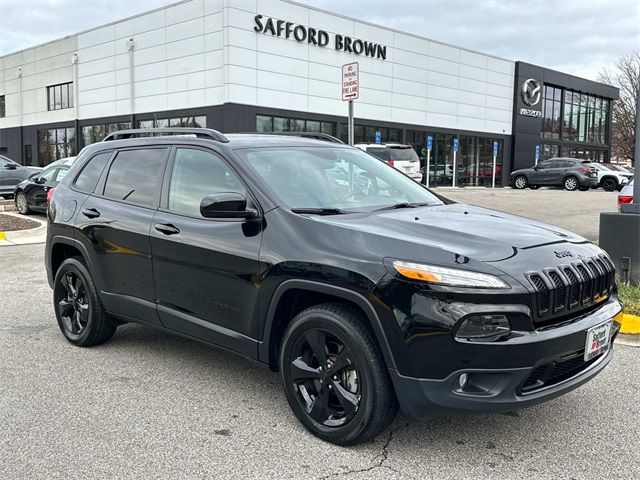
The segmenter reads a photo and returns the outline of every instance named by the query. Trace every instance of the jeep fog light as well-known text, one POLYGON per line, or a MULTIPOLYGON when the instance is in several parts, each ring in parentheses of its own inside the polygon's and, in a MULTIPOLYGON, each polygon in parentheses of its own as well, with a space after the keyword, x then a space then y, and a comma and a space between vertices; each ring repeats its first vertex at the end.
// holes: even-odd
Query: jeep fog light
POLYGON ((456 338, 469 340, 471 341, 475 340, 492 341, 498 340, 511 332, 510 324, 508 318, 504 315, 484 314, 486 315, 472 315, 466 318, 456 333, 456 338))
POLYGON ((466 373, 464 373, 460 375, 458 381, 460 388, 462 389, 466 386, 468 379, 468 374, 466 373))

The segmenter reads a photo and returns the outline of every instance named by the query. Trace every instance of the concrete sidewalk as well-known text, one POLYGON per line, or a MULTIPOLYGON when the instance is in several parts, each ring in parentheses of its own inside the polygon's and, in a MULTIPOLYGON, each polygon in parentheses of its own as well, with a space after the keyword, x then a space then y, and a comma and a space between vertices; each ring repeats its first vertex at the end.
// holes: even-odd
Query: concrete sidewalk
MULTIPOLYGON (((42 218, 36 215, 32 215, 27 218, 40 224, 39 226, 32 229, 24 230, 0 232, 0 246, 20 245, 44 243, 46 238, 46 217, 42 218)), ((3 214, 23 218, 25 217, 17 213, 4 211, 3 214)))

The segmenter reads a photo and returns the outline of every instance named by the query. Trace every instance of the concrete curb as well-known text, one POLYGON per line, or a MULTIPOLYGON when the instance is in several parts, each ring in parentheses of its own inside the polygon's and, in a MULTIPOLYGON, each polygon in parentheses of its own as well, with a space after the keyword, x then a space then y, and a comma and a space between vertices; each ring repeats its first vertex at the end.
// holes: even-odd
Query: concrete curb
POLYGON ((640 335, 626 334, 620 334, 615 338, 615 343, 617 344, 634 347, 640 347, 640 335))
MULTIPOLYGON (((44 243, 46 239, 46 231, 47 227, 46 222, 37 218, 30 218, 38 223, 41 224, 34 228, 25 230, 9 231, 0 231, 0 246, 5 245, 16 245, 27 244, 44 243)), ((2 212, 8 215, 18 216, 20 215, 10 212, 2 212)))

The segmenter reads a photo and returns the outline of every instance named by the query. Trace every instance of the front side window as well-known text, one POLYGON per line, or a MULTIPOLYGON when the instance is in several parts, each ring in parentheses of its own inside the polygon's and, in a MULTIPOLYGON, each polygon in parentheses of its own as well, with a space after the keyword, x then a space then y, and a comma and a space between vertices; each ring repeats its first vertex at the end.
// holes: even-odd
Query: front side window
POLYGON ((239 193, 246 197, 247 193, 243 185, 221 157, 213 153, 197 149, 179 148, 176 152, 170 183, 168 205, 170 211, 181 214, 200 217, 200 204, 203 198, 213 194, 231 192, 239 193))
POLYGON ((160 186, 166 149, 162 148, 125 150, 119 152, 111 164, 104 188, 104 196, 117 200, 125 201, 147 206, 154 206, 160 186))
POLYGON ((59 182, 66 176, 69 171, 69 168, 65 167, 60 167, 62 168, 59 168, 55 177, 55 181, 59 182))
POLYGON ((401 203, 414 203, 434 205, 443 204, 438 198, 423 187, 406 177, 394 168, 358 149, 326 147, 281 147, 279 148, 260 148, 237 150, 255 172, 277 195, 289 208, 336 208, 341 210, 368 211, 401 203))
POLYGON ((54 167, 54 168, 47 169, 43 171, 39 178, 44 181, 52 181, 55 176, 57 170, 58 169, 54 167))
POLYGON ((84 167, 78 176, 75 181, 75 187, 79 190, 85 193, 93 193, 102 172, 111 156, 111 152, 106 152, 94 156, 84 167))

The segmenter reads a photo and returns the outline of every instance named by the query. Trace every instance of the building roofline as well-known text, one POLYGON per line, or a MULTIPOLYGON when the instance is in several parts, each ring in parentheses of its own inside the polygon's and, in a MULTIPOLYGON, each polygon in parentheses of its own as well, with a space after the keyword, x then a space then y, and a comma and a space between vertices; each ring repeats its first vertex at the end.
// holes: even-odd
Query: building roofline
MULTIPOLYGON (((348 20, 358 22, 376 28, 380 28, 394 33, 398 33, 412 37, 474 53, 515 64, 514 60, 501 57, 476 50, 448 43, 442 41, 381 25, 316 7, 312 5, 290 0, 280 0, 284 2, 348 20)), ((0 60, 4 58, 47 45, 113 25, 135 18, 191 1, 192 0, 181 0, 168 3, 164 5, 103 24, 61 37, 57 38, 2 55, 0 55, 0 60)))

